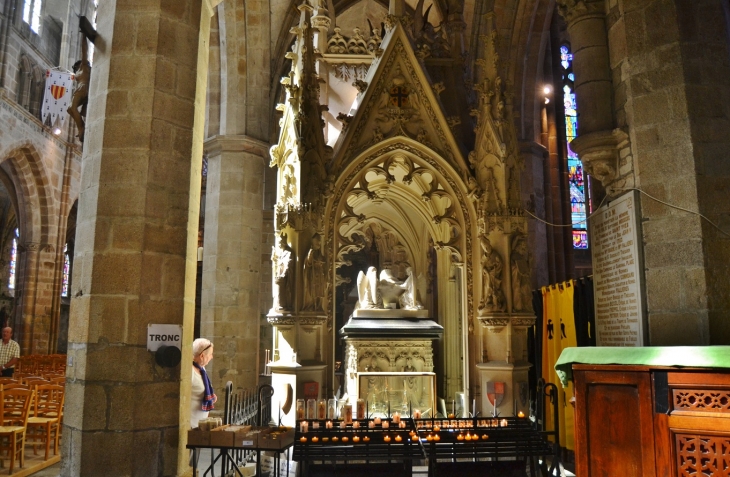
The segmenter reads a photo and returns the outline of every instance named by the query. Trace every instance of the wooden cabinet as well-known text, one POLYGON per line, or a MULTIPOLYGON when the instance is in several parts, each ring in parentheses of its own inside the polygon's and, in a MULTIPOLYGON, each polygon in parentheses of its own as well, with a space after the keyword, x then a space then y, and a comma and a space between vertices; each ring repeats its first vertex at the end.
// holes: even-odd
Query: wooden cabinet
POLYGON ((575 434, 576 476, 581 477, 607 476, 636 477, 660 476, 665 477, 691 477, 697 476, 730 477, 730 371, 636 366, 575 364, 572 369, 575 386, 575 434))

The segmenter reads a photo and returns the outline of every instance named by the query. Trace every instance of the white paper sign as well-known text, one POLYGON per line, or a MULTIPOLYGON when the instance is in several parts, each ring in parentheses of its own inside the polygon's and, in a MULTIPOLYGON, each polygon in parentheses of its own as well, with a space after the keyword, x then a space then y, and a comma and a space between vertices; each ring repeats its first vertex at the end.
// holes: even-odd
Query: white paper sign
POLYGON ((610 202, 609 206, 601 207, 590 221, 590 239, 592 243, 592 250, 594 281, 596 334, 597 346, 644 346, 645 326, 642 301, 642 278, 639 248, 641 237, 638 231, 637 211, 638 201, 635 193, 629 193, 610 202))
POLYGON ((174 346, 181 349, 182 337, 182 325, 158 324, 148 324, 147 341, 147 347, 148 351, 156 351, 162 346, 174 346))

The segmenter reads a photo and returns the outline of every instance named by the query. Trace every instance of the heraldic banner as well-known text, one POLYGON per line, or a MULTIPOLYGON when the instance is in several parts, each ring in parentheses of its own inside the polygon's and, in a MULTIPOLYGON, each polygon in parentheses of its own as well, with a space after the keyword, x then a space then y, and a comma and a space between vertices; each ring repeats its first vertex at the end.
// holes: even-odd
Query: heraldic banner
POLYGON ((46 82, 42 110, 42 120, 45 125, 50 114, 50 124, 61 126, 65 123, 66 117, 68 116, 67 109, 71 103, 72 95, 72 85, 74 78, 74 74, 61 71, 47 70, 46 75, 46 82))

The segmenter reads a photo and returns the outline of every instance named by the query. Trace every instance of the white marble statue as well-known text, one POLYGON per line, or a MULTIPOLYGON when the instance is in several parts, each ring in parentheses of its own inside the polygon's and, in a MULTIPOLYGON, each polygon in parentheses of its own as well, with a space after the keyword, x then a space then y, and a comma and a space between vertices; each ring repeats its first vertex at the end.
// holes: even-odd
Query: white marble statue
POLYGON ((418 288, 418 284, 424 281, 422 275, 417 281, 413 274, 412 268, 408 267, 406 280, 398 280, 390 269, 385 268, 381 272, 378 280, 375 267, 369 267, 367 273, 360 270, 357 281, 359 300, 358 309, 374 309, 389 308, 394 309, 398 307, 405 310, 420 310, 424 309, 418 298, 418 288))
POLYGON ((392 270, 386 268, 381 271, 378 284, 378 289, 381 295, 384 308, 396 308, 402 295, 407 291, 403 286, 403 282, 397 279, 393 274, 392 270))
POLYGON ((295 259, 293 251, 287 242, 287 235, 283 232, 278 239, 278 247, 272 252, 272 260, 274 279, 274 310, 291 311, 293 306, 294 274, 295 259))
POLYGON ((367 309, 382 308, 382 300, 379 295, 377 286, 378 284, 376 267, 368 267, 367 273, 360 271, 357 278, 358 296, 358 308, 363 309, 367 309))

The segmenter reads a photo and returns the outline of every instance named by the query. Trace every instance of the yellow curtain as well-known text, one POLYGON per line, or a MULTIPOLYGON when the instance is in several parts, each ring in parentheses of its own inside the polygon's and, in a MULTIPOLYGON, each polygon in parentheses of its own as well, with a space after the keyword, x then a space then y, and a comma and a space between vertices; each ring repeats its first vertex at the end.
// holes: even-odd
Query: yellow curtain
MULTIPOLYGON (((564 348, 577 346, 573 308, 574 288, 573 281, 569 281, 556 286, 542 287, 543 301, 543 364, 542 375, 545 380, 554 384, 558 387, 558 406, 560 426, 560 445, 570 450, 574 450, 574 424, 573 407, 568 400, 573 396, 572 382, 568 388, 562 388, 555 372, 554 365, 564 348)), ((545 418, 547 429, 554 429, 552 409, 548 405, 545 418)))

